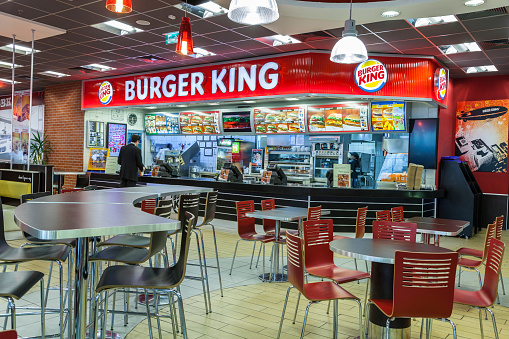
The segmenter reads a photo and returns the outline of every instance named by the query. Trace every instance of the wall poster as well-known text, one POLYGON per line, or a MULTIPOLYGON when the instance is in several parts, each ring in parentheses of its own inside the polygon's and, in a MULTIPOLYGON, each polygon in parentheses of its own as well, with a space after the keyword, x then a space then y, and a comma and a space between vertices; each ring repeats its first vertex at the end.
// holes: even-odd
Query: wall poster
POLYGON ((118 157, 120 152, 121 147, 125 146, 127 143, 127 124, 108 123, 107 130, 108 134, 107 135, 109 154, 110 157, 118 157))
POLYGON ((109 150, 106 148, 91 148, 90 151, 89 162, 88 160, 87 170, 96 171, 104 171, 106 168, 106 161, 108 157, 109 150))
POLYGON ((486 172, 507 172, 508 131, 508 119, 509 99, 501 100, 471 101, 457 103, 456 118, 456 128, 455 143, 456 155, 460 156, 461 160, 467 162, 473 171, 486 172))

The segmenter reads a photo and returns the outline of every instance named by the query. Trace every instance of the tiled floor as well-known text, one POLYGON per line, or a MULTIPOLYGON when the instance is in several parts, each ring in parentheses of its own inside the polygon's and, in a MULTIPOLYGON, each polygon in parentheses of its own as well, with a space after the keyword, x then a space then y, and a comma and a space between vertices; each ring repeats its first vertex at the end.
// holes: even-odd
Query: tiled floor
MULTIPOLYGON (((257 276, 262 273, 261 267, 249 269, 250 257, 253 249, 252 243, 240 242, 236 260, 232 275, 228 274, 237 237, 235 223, 217 220, 215 222, 224 292, 224 298, 220 294, 216 270, 209 269, 212 296, 212 313, 205 315, 201 282, 184 279, 181 291, 184 298, 184 305, 189 338, 275 338, 277 333, 284 300, 289 283, 261 283, 257 276)), ((306 338, 330 338, 332 334, 332 316, 326 314, 327 303, 320 303, 311 307, 305 334, 306 338)), ((457 326, 459 338, 480 338, 480 334, 477 310, 456 304, 451 318, 457 326)), ((355 303, 342 300, 340 304, 339 328, 340 338, 353 338, 359 335, 358 328, 358 310, 355 303)), ((138 316, 129 316, 129 324, 124 328, 123 316, 117 315, 115 319, 114 330, 127 339, 148 338, 148 326, 146 318, 138 316)), ((299 338, 306 302, 301 299, 296 324, 291 323, 298 292, 292 291, 283 328, 282 338, 299 338)), ((442 238, 441 246, 454 249, 465 246, 481 249, 485 235, 481 234, 471 239, 442 238)), ((39 316, 18 317, 18 330, 20 335, 25 337, 39 334, 39 316)), ((509 338, 509 309, 496 304, 493 310, 496 316, 500 338, 509 338)), ((433 321, 433 338, 452 338, 452 332, 449 324, 438 321, 433 321)), ((479 288, 475 273, 465 272, 462 276, 462 288, 474 290, 479 288)), ((215 264, 213 253, 212 233, 209 228, 204 231, 208 264, 215 264)), ((34 288, 25 299, 17 302, 17 306, 28 305, 38 305, 39 296, 38 289, 34 288)), ((47 275, 50 264, 33 262, 21 265, 20 270, 39 270, 47 275)), ((343 284, 344 288, 363 299, 366 283, 343 284)), ((47 333, 57 333, 59 324, 57 315, 47 315, 47 333)), ((163 339, 172 337, 170 320, 162 319, 163 339)), ((354 268, 352 259, 337 256, 336 263, 343 267, 354 268)), ((486 338, 494 338, 491 320, 484 320, 484 333, 486 338)), ((419 337, 420 319, 413 319, 412 324, 412 338, 419 337)), ((193 237, 189 257, 190 262, 196 262, 197 256, 195 239, 193 237)), ((53 290, 50 294, 50 307, 56 307, 58 303, 57 292, 53 290)), ((196 267, 188 266, 188 274, 197 275, 198 271, 196 267)), ((52 275, 52 284, 58 283, 58 274, 55 268, 52 275)), ((501 296, 502 304, 509 306, 509 284, 508 296, 501 296)), ((19 246, 24 242, 20 240, 10 240, 11 246, 19 246)), ((503 267, 503 272, 509 272, 507 255, 503 267)), ((157 338, 156 322, 153 320, 154 337, 157 338)), ((122 305, 120 295, 117 299, 118 308, 122 305)), ((144 306, 140 305, 138 311, 145 312, 144 306)), ((11 238, 20 236, 15 233, 10 233, 11 238)), ((503 239, 509 240, 509 235, 504 234, 503 239)), ((267 247, 267 259, 271 248, 267 247)), ((167 307, 161 311, 168 314, 167 307)), ((365 265, 361 263, 359 267, 363 269, 365 265)), ((5 302, 0 307, 6 308, 5 302)))

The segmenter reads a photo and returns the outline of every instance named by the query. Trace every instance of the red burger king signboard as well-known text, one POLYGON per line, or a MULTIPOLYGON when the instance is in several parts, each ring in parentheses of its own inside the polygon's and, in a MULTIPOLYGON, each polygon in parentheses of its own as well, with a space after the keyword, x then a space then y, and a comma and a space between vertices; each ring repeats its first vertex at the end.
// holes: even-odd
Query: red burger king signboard
POLYGON ((378 56, 358 65, 337 64, 329 61, 329 53, 314 51, 290 53, 274 56, 188 67, 182 67, 148 73, 121 76, 104 79, 83 80, 82 89, 82 109, 162 105, 199 102, 257 99, 268 97, 276 97, 333 95, 383 99, 407 99, 427 101, 435 101, 443 106, 447 106, 447 81, 439 83, 442 89, 438 93, 435 89, 435 74, 438 69, 443 69, 440 80, 447 71, 433 59, 425 57, 410 57, 378 56))

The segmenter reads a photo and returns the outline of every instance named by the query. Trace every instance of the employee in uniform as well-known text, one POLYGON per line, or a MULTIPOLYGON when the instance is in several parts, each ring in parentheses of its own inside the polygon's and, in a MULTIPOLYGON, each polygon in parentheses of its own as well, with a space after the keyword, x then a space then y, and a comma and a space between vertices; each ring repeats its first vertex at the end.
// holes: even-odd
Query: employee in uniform
POLYGON ((351 166, 351 172, 352 186, 353 188, 357 188, 358 184, 358 172, 360 169, 359 158, 359 154, 356 152, 351 152, 349 158, 349 163, 351 166))
POLYGON ((156 159, 156 164, 158 160, 162 160, 160 161, 165 162, 165 155, 166 151, 168 151, 172 149, 172 145, 170 144, 169 143, 166 147, 162 147, 157 154, 156 159))
POLYGON ((135 187, 138 180, 138 170, 142 172, 146 169, 145 168, 142 162, 141 150, 137 147, 140 141, 140 135, 134 134, 131 138, 131 143, 122 147, 119 154, 118 162, 121 166, 120 173, 121 183, 121 187, 135 187))

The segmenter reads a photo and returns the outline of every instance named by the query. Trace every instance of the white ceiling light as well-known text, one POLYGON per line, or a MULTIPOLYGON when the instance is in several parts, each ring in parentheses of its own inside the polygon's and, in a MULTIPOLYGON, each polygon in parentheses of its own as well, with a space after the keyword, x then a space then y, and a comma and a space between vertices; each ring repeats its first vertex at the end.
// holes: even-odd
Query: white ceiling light
POLYGON ((279 14, 276 0, 232 0, 229 7, 228 18, 233 21, 241 24, 252 25, 260 25, 272 23, 279 18, 279 14))
POLYGON ((442 24, 447 23, 454 22, 458 21, 456 17, 453 15, 448 15, 446 16, 428 17, 413 19, 409 19, 408 22, 410 23, 415 27, 420 27, 437 24, 442 24))
POLYGON ((462 68, 467 74, 475 73, 490 72, 496 72, 499 70, 493 65, 487 65, 485 66, 478 66, 462 68))
MULTIPOLYGON (((12 80, 1 78, 0 77, 0 82, 12 83, 12 80)), ((18 84, 22 82, 14 81, 15 84, 18 84)))
POLYGON ((451 45, 446 45, 438 46, 438 47, 442 52, 444 54, 451 54, 467 52, 477 52, 482 50, 476 42, 470 42, 472 43, 467 43, 451 45))
POLYGON ((40 72, 39 74, 48 76, 58 78, 69 76, 71 75, 67 74, 51 71, 46 71, 44 72, 40 72))
POLYGON ((100 72, 112 70, 116 69, 105 65, 97 64, 90 64, 88 65, 81 66, 81 67, 96 71, 102 71, 100 72))
MULTIPOLYGON (((15 52, 20 54, 27 55, 31 54, 32 53, 32 49, 30 48, 18 45, 16 45, 15 48, 15 52)), ((0 50, 3 50, 11 52, 13 51, 13 44, 9 44, 0 48, 0 50)), ((40 52, 40 50, 34 50, 35 54, 36 53, 40 52)))
POLYGON ((366 61, 368 59, 366 47, 362 41, 357 38, 357 31, 355 28, 355 20, 351 20, 352 12, 353 0, 352 0, 350 6, 350 19, 345 21, 345 27, 342 34, 342 38, 336 43, 332 51, 330 58, 332 62, 348 64, 359 63, 366 61))
POLYGON ((484 4, 486 2, 483 0, 469 0, 465 2, 465 6, 472 7, 474 7, 479 6, 484 4))
MULTIPOLYGON (((13 68, 13 64, 8 62, 0 61, 0 67, 9 68, 13 68)), ((23 66, 15 64, 15 66, 16 68, 23 67, 23 66)))
POLYGON ((400 15, 400 13, 399 11, 389 10, 390 11, 386 11, 381 14, 382 17, 389 18, 395 17, 400 15))
MULTIPOLYGON (((121 22, 114 20, 109 21, 92 25, 92 27, 117 35, 127 35, 129 34, 143 32, 143 30, 121 22)), ((140 24, 138 21, 142 21, 141 25, 150 25, 150 22, 142 20, 138 20, 137 23, 140 24)))
POLYGON ((217 55, 215 53, 208 51, 202 48, 200 48, 194 47, 193 50, 194 54, 190 55, 191 57, 198 58, 217 55))

